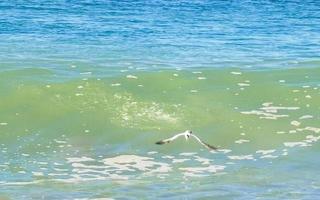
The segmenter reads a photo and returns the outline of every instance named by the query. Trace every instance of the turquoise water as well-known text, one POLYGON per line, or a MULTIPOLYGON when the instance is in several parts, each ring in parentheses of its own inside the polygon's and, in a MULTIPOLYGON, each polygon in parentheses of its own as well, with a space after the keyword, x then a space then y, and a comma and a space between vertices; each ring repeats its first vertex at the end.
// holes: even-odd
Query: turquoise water
POLYGON ((317 199, 320 193, 319 160, 320 128, 319 124, 320 94, 320 36, 319 3, 315 1, 245 1, 241 2, 227 1, 134 1, 54 1, 22 1, 0 1, 0 199, 214 199, 317 199), (188 129, 193 130, 195 134, 208 143, 218 147, 218 151, 209 151, 193 140, 186 141, 182 138, 164 146, 155 145, 157 141, 188 129))

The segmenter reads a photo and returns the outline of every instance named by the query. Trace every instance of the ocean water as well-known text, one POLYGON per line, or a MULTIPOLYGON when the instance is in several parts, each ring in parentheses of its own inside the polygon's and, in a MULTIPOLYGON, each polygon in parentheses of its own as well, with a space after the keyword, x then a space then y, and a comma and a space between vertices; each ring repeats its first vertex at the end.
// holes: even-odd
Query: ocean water
POLYGON ((54 1, 28 0, 11 1, 3 0, 0 4, 0 199, 247 199, 318 199, 320 194, 319 156, 320 148, 320 2, 313 0, 302 1, 169 1, 157 0, 153 1, 61 0, 54 1), (194 140, 185 141, 184 137, 165 145, 155 145, 156 141, 170 137, 187 129, 191 130, 204 141, 218 147, 218 151, 209 151, 194 140))

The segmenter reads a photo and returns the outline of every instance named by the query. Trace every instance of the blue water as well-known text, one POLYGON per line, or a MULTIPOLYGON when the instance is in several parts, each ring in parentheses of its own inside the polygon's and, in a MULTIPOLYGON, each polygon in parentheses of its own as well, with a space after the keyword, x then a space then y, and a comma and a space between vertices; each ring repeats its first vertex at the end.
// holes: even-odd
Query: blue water
POLYGON ((320 127, 320 1, 313 0, 299 1, 225 1, 221 0, 173 1, 153 0, 145 1, 69 0, 44 1, 40 0, 1 0, 0 5, 0 199, 207 199, 317 199, 320 195, 319 157, 320 127), (195 134, 210 144, 218 147, 218 151, 209 151, 194 140, 187 141, 183 139, 164 145, 155 145, 156 141, 169 137, 187 129, 193 130, 195 134))
POLYGON ((319 58, 320 30, 320 6, 318 1, 205 1, 82 1, 64 0, 51 2, 45 1, 5 1, 0 1, 0 56, 2 68, 11 65, 18 67, 49 67, 59 70, 63 69, 65 64, 75 63, 89 65, 95 70, 103 70, 107 68, 127 66, 152 68, 197 67, 283 67, 299 65, 299 62, 306 62, 310 65, 319 58))

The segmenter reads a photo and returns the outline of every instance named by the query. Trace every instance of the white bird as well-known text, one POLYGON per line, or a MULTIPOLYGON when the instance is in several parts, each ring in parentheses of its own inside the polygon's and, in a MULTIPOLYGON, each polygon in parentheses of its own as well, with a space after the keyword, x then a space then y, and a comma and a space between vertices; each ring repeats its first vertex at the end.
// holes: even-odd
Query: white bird
POLYGON ((198 137, 191 132, 193 131, 188 130, 182 133, 177 134, 170 138, 158 141, 158 142, 155 143, 159 145, 160 145, 169 143, 178 138, 181 136, 184 136, 187 141, 190 137, 191 137, 195 138, 199 143, 207 148, 207 149, 212 150, 217 150, 217 148, 211 145, 204 142, 198 137))

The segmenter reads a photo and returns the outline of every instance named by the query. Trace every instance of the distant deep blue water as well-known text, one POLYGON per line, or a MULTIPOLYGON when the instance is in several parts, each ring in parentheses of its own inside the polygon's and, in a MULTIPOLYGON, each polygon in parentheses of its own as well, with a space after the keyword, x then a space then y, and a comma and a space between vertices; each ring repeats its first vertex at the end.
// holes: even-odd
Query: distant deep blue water
POLYGON ((320 124, 320 1, 313 0, 299 1, 216 1, 203 0, 187 1, 165 1, 161 0, 139 1, 67 0, 44 1, 40 0, 0 0, 0 199, 91 199, 272 199, 317 199, 320 195, 320 124), (169 137, 187 129, 193 130, 195 134, 207 142, 218 147, 218 151, 209 151, 194 140, 186 141, 182 138, 162 146, 154 144, 158 140, 169 137))
POLYGON ((315 0, 297 1, 188 1, 116 1, 98 0, 86 1, 64 0, 51 1, 31 0, 21 0, 17 1, 3 0, 0 4, 0 56, 2 68, 7 66, 24 67, 40 66, 63 70, 63 64, 77 62, 85 65, 90 64, 95 70, 103 70, 107 68, 127 66, 153 68, 195 67, 286 67, 305 62, 319 61, 320 27, 320 2, 315 0))

